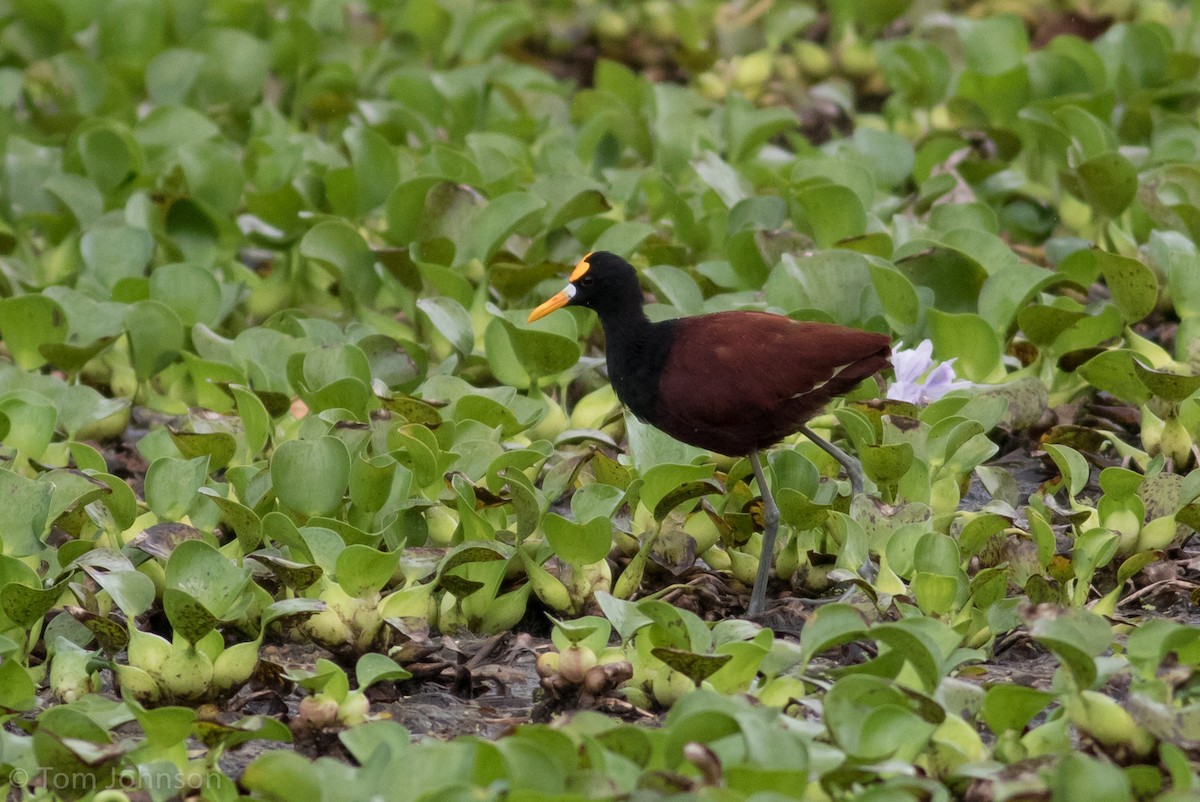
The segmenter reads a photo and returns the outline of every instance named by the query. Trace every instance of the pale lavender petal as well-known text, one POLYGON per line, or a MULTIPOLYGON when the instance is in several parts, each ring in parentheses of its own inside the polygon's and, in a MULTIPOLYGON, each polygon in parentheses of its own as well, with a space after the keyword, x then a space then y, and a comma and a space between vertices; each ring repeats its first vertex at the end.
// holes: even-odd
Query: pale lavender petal
POLYGON ((912 349, 902 349, 894 352, 892 359, 897 381, 913 383, 932 366, 932 341, 924 340, 912 349))
POLYGON ((888 388, 887 395, 889 399, 918 404, 927 404, 937 400, 953 390, 971 387, 970 381, 958 380, 953 368, 954 358, 935 365, 932 356, 932 342, 927 338, 911 349, 898 350, 892 355, 896 379, 888 388), (922 383, 918 382, 922 375, 927 373, 922 383))
POLYGON ((911 382, 907 382, 897 381, 889 386, 887 393, 887 398, 893 400, 911 403, 915 404, 919 402, 924 389, 921 386, 911 382))
POLYGON ((924 383, 925 394, 930 401, 937 400, 953 390, 970 387, 972 382, 957 379, 952 364, 955 360, 951 359, 936 366, 928 375, 924 383))

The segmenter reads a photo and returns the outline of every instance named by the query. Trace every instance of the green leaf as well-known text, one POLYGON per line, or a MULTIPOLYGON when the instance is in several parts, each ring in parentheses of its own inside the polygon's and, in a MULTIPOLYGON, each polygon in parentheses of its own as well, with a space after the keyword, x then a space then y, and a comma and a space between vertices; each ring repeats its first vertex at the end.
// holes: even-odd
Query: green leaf
POLYGON ((418 308, 428 317, 430 322, 450 343, 461 355, 470 355, 474 349, 475 334, 470 314, 456 301, 444 295, 432 298, 422 298, 417 303, 418 308))
POLYGON ((361 304, 368 307, 373 306, 380 284, 380 280, 375 268, 375 257, 357 229, 342 221, 334 220, 322 220, 305 234, 299 245, 299 254, 326 267, 344 286, 343 295, 350 306, 361 304))
POLYGON ((1121 802, 1133 797, 1128 776, 1117 766, 1074 752, 1062 758, 1051 776, 1051 783, 1054 799, 1064 802, 1121 802))
POLYGON ((309 517, 331 514, 340 506, 349 484, 350 472, 350 456, 344 443, 336 437, 327 436, 314 440, 290 440, 279 445, 271 459, 270 472, 272 485, 277 496, 290 509, 309 517))
POLYGON ((165 570, 165 581, 167 588, 176 590, 200 604, 216 618, 221 618, 242 603, 241 597, 251 582, 250 567, 236 564, 203 540, 189 539, 178 544, 168 558, 165 570))
POLYGON ((612 524, 608 518, 595 518, 584 524, 578 524, 554 513, 548 513, 542 523, 547 541, 558 557, 571 565, 582 566, 596 563, 606 558, 612 547, 612 524))
POLYGON ((976 382, 989 381, 1001 368, 1002 343, 994 327, 978 315, 969 313, 949 314, 937 309, 930 309, 927 314, 929 326, 935 349, 935 357, 940 360, 955 359, 955 372, 961 376, 976 382))
POLYGON ((866 637, 867 627, 862 615, 852 606, 845 604, 831 604, 818 609, 807 624, 801 634, 801 654, 803 663, 808 663, 817 655, 829 649, 866 637))
POLYGON ((0 337, 16 362, 23 370, 34 370, 44 365, 47 361, 40 350, 43 345, 56 345, 66 342, 68 330, 68 321, 62 307, 50 298, 40 295, 23 295, 0 300, 0 337))
POLYGON ((1135 368, 1134 352, 1122 348, 1101 352, 1078 368, 1078 373, 1092 385, 1129 403, 1141 404, 1149 400, 1151 394, 1135 368))
POLYGON ((204 485, 209 469, 209 461, 207 455, 189 459, 180 459, 172 457, 162 457, 152 462, 145 476, 145 494, 148 506, 164 521, 177 521, 184 518, 195 502, 198 489, 204 485))
POLYGON ((1091 157, 1076 166, 1073 175, 1064 174, 1064 185, 1068 190, 1077 195, 1100 214, 1107 218, 1116 218, 1129 206, 1136 194, 1139 182, 1136 167, 1123 155, 1114 151, 1108 151, 1091 157))
POLYGON ((111 289, 122 279, 143 276, 152 256, 155 245, 151 234, 144 229, 127 226, 104 226, 91 229, 84 233, 80 241, 80 251, 91 276, 99 280, 103 286, 111 289))
POLYGON ((1056 654, 1074 680, 1078 689, 1089 689, 1098 675, 1095 658, 1111 646, 1112 640, 1112 629, 1103 618, 1086 610, 1075 608, 1067 608, 1038 618, 1029 626, 1032 638, 1056 654))
POLYGON ((651 654, 671 668, 684 674, 698 685, 710 677, 733 659, 732 655, 727 654, 713 655, 704 655, 680 649, 665 647, 652 649, 651 654))
POLYGON ((530 325, 515 323, 505 316, 498 316, 490 322, 485 333, 484 344, 488 362, 499 380, 524 389, 575 366, 582 351, 575 337, 573 319, 566 314, 559 318, 569 323, 572 334, 568 337, 554 331, 547 331, 540 320, 530 325))
POLYGON ((353 544, 345 547, 338 556, 334 575, 338 583, 347 594, 359 598, 369 592, 381 590, 391 579, 396 570, 400 556, 400 551, 382 552, 361 544, 353 544))
POLYGON ((982 708, 983 719, 993 733, 1000 735, 1009 730, 1021 733, 1031 721, 1054 700, 1054 695, 1031 687, 1012 684, 998 684, 988 688, 984 698, 982 708))
POLYGON ((177 359, 185 344, 185 330, 179 318, 171 308, 160 302, 152 300, 142 300, 130 306, 125 316, 125 328, 128 336, 133 366, 139 380, 145 381, 159 373, 177 359))
POLYGON ((1092 250, 1097 265, 1113 297, 1114 302, 1128 324, 1142 320, 1153 310, 1158 298, 1158 283, 1154 274, 1148 267, 1138 260, 1098 250, 1092 250))
POLYGON ((400 681, 411 678, 412 674, 386 655, 369 653, 361 656, 356 664, 355 675, 359 690, 363 690, 378 682, 386 680, 395 681, 400 681))
POLYGON ((851 189, 837 184, 821 183, 801 187, 794 193, 799 213, 794 219, 797 228, 809 232, 819 248, 829 248, 841 240, 862 235, 866 230, 867 216, 861 200, 851 189))
POLYGON ((456 256, 455 263, 461 265, 477 259, 485 264, 513 233, 541 212, 547 202, 528 192, 513 192, 492 199, 475 220, 465 245, 456 256))

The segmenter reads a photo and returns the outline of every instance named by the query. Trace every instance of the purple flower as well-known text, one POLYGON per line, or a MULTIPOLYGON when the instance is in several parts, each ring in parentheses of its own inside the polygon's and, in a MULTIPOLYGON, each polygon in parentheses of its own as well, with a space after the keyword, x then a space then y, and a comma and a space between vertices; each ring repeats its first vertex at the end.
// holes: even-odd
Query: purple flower
POLYGON ((888 388, 887 395, 889 399, 924 405, 937 400, 953 390, 971 387, 972 383, 968 381, 958 380, 952 366, 955 358, 935 364, 932 358, 932 342, 926 338, 914 348, 894 351, 892 358, 896 379, 888 388), (926 377, 923 382, 917 383, 922 376, 926 377))

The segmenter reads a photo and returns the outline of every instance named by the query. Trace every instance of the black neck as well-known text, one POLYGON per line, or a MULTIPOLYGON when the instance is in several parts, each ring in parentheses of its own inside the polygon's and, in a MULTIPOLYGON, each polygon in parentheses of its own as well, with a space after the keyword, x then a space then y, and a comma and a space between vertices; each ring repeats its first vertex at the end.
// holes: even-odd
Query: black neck
POLYGON ((618 397, 627 408, 641 419, 654 418, 658 403, 658 379, 667 358, 672 341, 674 325, 673 320, 654 324, 644 315, 639 304, 635 314, 630 314, 628 307, 622 315, 601 315, 600 320, 605 332, 605 346, 609 378, 618 397))

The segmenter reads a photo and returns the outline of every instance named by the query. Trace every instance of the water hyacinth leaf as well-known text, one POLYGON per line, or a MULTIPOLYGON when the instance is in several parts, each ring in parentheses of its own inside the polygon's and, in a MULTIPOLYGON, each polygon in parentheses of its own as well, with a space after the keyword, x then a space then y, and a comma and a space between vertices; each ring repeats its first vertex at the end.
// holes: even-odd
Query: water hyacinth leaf
POLYGON ((1137 170, 1125 156, 1114 150, 1094 155, 1076 166, 1073 172, 1063 172, 1060 176, 1066 189, 1081 198, 1106 218, 1115 218, 1125 210, 1136 195, 1138 184, 1137 170))
POLYGON ((850 605, 840 604, 831 604, 816 611, 801 634, 801 650, 802 662, 806 664, 815 656, 829 649, 846 644, 865 637, 867 628, 861 613, 850 605))
POLYGON ((38 350, 49 363, 69 373, 76 373, 93 358, 105 350, 118 339, 114 335, 101 338, 83 346, 75 346, 63 343, 44 343, 38 346, 38 350))
POLYGON ((425 372, 427 359, 424 349, 412 342, 398 340, 382 334, 376 334, 364 338, 357 343, 358 347, 367 358, 370 368, 371 377, 383 382, 388 388, 405 390, 411 388, 425 372))
POLYGON ((555 647, 561 651, 573 644, 580 644, 594 647, 594 651, 602 650, 607 646, 612 628, 607 620, 598 616, 585 616, 572 620, 561 620, 547 614, 547 617, 553 625, 551 637, 555 647))
POLYGON ((915 710, 914 700, 882 678, 865 675, 843 677, 825 695, 825 719, 835 742, 850 755, 862 760, 880 760, 892 757, 902 750, 907 754, 914 749, 919 749, 933 732, 940 721, 928 721, 915 710))
POLYGON ((103 617, 79 607, 67 604, 64 609, 72 617, 81 623, 95 638, 102 651, 108 655, 114 655, 126 649, 129 642, 129 634, 125 625, 111 618, 103 617))
POLYGON ((228 386, 228 390, 234 397, 238 415, 242 423, 243 434, 249 456, 253 458, 262 452, 269 440, 271 433, 271 420, 269 412, 259 396, 243 386, 233 384, 228 386))
POLYGON ((590 251, 608 251, 623 257, 627 257, 634 253, 641 244, 655 233, 654 228, 645 223, 638 221, 622 221, 607 228, 590 246, 590 251))
POLYGON ((177 521, 183 518, 195 502, 197 491, 204 485, 209 470, 207 455, 185 460, 171 457, 162 457, 154 461, 147 470, 145 482, 145 492, 147 503, 159 518, 168 521, 177 521))
POLYGON ((1087 689, 1093 685, 1098 674, 1095 658, 1110 646, 1112 641, 1112 630, 1108 623, 1101 617, 1086 610, 1076 608, 1061 610, 1038 618, 1030 624, 1030 633, 1033 638, 1055 654, 1073 678, 1078 688, 1087 689))
POLYGON ((1134 352, 1124 349, 1115 349, 1099 353, 1078 368, 1079 374, 1092 385, 1130 403, 1137 404, 1145 403, 1150 397, 1150 392, 1140 377, 1134 365, 1136 361, 1134 352))
POLYGON ((1045 448, 1055 463, 1067 487, 1069 494, 1073 497, 1079 494, 1086 486, 1090 476, 1090 471, 1086 458, 1076 450, 1068 446, 1055 444, 1047 444, 1045 448))
POLYGON ((99 586, 108 592, 114 603, 129 617, 135 617, 149 610, 156 598, 156 588, 151 578, 137 571, 132 563, 124 554, 107 549, 93 549, 79 557, 75 562, 99 586))
POLYGON ((903 273, 881 260, 868 257, 868 265, 871 281, 881 301, 885 317, 890 325, 897 331, 903 334, 908 332, 917 325, 919 318, 920 304, 918 296, 912 283, 903 273))
POLYGON ((727 107, 727 133, 730 158, 735 163, 751 157, 771 138, 785 131, 795 128, 797 120, 794 114, 788 109, 775 107, 756 108, 744 101, 730 103, 727 107))
POLYGON ((1030 304, 1019 310, 1017 314, 1017 323, 1023 334, 1032 342, 1040 347, 1047 347, 1054 343, 1057 337, 1080 320, 1087 317, 1087 313, 1081 310, 1070 310, 1037 304, 1030 304))
POLYGON ((911 443, 897 443, 885 445, 865 445, 861 447, 860 452, 864 473, 880 486, 893 484, 906 474, 913 462, 914 452, 911 443))
POLYGON ((660 522, 679 506, 686 503, 705 496, 723 493, 725 488, 712 478, 684 483, 660 498, 654 506, 653 513, 655 519, 660 522))
POLYGON ((523 327, 503 317, 497 317, 490 322, 485 332, 485 352, 489 363, 498 378, 510 385, 525 389, 574 366, 579 359, 580 347, 575 337, 523 327))
POLYGON ((369 653, 361 656, 356 663, 355 674, 359 689, 362 690, 381 681, 400 681, 411 678, 412 674, 386 655, 374 653, 369 653))
POLYGON ((605 616, 621 638, 622 642, 626 642, 634 636, 640 629, 653 623, 654 619, 642 611, 637 604, 617 598, 606 592, 596 592, 595 598, 605 616))
POLYGON ((60 585, 50 588, 31 587, 15 582, 11 582, 0 588, 0 609, 8 619, 22 627, 28 628, 41 619, 52 609, 62 592, 60 585))
POLYGON ((80 241, 81 254, 91 274, 101 281, 104 286, 111 289, 122 279, 143 276, 155 248, 153 237, 144 229, 127 226, 100 226, 85 232, 80 241))
POLYGON ((1098 250, 1092 250, 1095 261, 1109 288, 1115 304, 1127 323, 1134 323, 1143 319, 1153 310, 1158 298, 1158 282, 1153 272, 1139 260, 1098 250))
POLYGON ((352 596, 359 597, 369 592, 381 590, 395 572, 400 556, 400 551, 382 552, 361 544, 353 544, 345 547, 338 556, 334 576, 345 592, 352 596))
POLYGON ((682 486, 694 483, 704 483, 709 481, 714 471, 713 466, 663 463, 643 470, 642 476, 643 480, 640 497, 641 503, 651 510, 656 510, 662 501, 682 486))
POLYGON ((910 585, 921 611, 929 615, 941 616, 950 613, 954 608, 955 601, 960 585, 956 578, 952 576, 921 571, 917 571, 913 576, 910 585))
POLYGON ((202 487, 197 490, 198 494, 207 497, 220 511, 220 521, 233 531, 246 554, 259 546, 262 533, 261 519, 253 510, 238 502, 220 495, 213 488, 202 487))
POLYGON ((68 320, 62 307, 52 299, 41 295, 23 295, 0 300, 0 335, 16 363, 24 370, 33 370, 39 368, 47 361, 41 350, 42 346, 60 344, 66 341, 68 330, 68 320))
POLYGON ((41 394, 26 390, 14 390, 0 396, 0 431, 4 443, 31 459, 41 459, 53 439, 57 421, 57 412, 54 404, 41 394))
POLYGON ((52 503, 53 489, 49 484, 34 481, 8 470, 0 470, 0 531, 4 531, 3 554, 19 557, 35 554, 42 549, 41 537, 44 533, 52 503))
POLYGON ((39 480, 49 483, 53 489, 51 505, 49 516, 55 521, 65 514, 113 492, 107 485, 82 472, 63 469, 58 469, 45 472, 39 480))
POLYGON ((411 423, 418 424, 428 428, 437 427, 443 420, 438 408, 421 399, 406 395, 396 395, 389 398, 380 399, 381 406, 411 423))
POLYGON ((939 360, 956 359, 955 372, 961 377, 977 382, 989 381, 1001 367, 1002 344, 994 327, 978 315, 970 313, 950 314, 937 309, 930 309, 927 314, 936 355, 939 360))
POLYGON ((237 451, 237 442, 234 436, 227 432, 209 432, 205 433, 181 432, 169 428, 171 439, 179 450, 184 459, 207 457, 207 467, 209 472, 216 471, 226 467, 237 451))
POLYGON ((1127 642, 1126 654, 1134 668, 1146 679, 1152 679, 1164 659, 1173 652, 1183 664, 1194 665, 1200 662, 1200 630, 1176 622, 1159 619, 1147 621, 1140 625, 1131 633, 1127 642))
POLYGON ((417 301, 418 308, 427 316, 430 322, 437 330, 462 355, 470 355, 474 348, 475 334, 470 315, 462 305, 450 297, 439 296, 432 298, 423 298, 417 301))
POLYGON ((255 560, 266 566, 285 586, 294 591, 302 591, 311 586, 324 575, 323 569, 318 565, 290 560, 268 552, 264 551, 247 554, 247 557, 255 560))
POLYGON ((1142 364, 1135 356, 1132 360, 1132 368, 1138 379, 1154 396, 1175 403, 1181 402, 1200 389, 1200 376, 1194 375, 1181 375, 1164 371, 1154 370, 1142 364))
POLYGON ((357 230, 347 223, 337 220, 323 220, 306 233, 300 243, 299 250, 304 257, 315 261, 329 270, 345 287, 344 297, 352 304, 359 303, 369 307, 373 304, 380 281, 375 269, 375 259, 369 247, 357 230))
POLYGON ((417 239, 421 231, 421 224, 425 213, 426 199, 432 187, 442 182, 442 178, 430 176, 422 176, 409 179, 398 184, 391 191, 386 200, 385 207, 385 215, 387 222, 386 235, 390 241, 406 245, 417 239))
POLYGON ((353 181, 357 197, 353 213, 360 215, 373 209, 384 202, 397 182, 399 175, 395 150, 382 134, 366 126, 351 126, 344 131, 342 137, 351 156, 353 171, 353 181))
POLYGON ((713 655, 699 654, 681 649, 666 647, 659 647, 651 650, 652 655, 665 663, 671 668, 684 674, 698 685, 710 677, 733 659, 732 655, 727 654, 713 655))
POLYGON ((543 520, 543 528, 547 541, 558 557, 571 565, 578 566, 591 565, 606 558, 612 546, 612 521, 605 518, 595 518, 585 524, 578 524, 554 513, 548 513, 543 520))
POLYGON ((160 266, 151 273, 149 286, 150 298, 171 308, 184 326, 190 329, 198 324, 216 327, 220 322, 224 307, 220 285, 210 271, 189 262, 160 266))
POLYGON ((935 691, 942 679, 942 671, 940 653, 937 643, 919 628, 914 626, 906 626, 906 622, 902 621, 894 623, 877 625, 871 628, 868 636, 888 646, 890 650, 902 654, 904 659, 914 670, 928 693, 935 691))
POLYGON ((471 228, 470 238, 456 256, 456 264, 465 264, 474 259, 486 263, 511 235, 542 211, 546 204, 544 200, 528 192, 512 192, 492 199, 477 216, 471 228))
POLYGON ((861 201, 851 188, 826 182, 800 187, 796 194, 796 200, 800 215, 794 221, 799 229, 809 231, 820 248, 829 248, 841 240, 862 235, 866 229, 867 217, 861 201))
POLYGON ((239 566, 206 542, 199 540, 185 540, 176 547, 167 561, 165 572, 166 587, 175 589, 197 601, 216 617, 222 617, 242 604, 242 597, 251 580, 249 566, 239 566))
POLYGON ((163 609, 174 631, 184 638, 190 643, 194 644, 213 630, 219 621, 203 604, 188 594, 175 588, 167 588, 163 594, 163 609))
POLYGON ((186 333, 182 323, 173 310, 163 303, 152 300, 142 300, 130 306, 125 316, 125 327, 129 342, 133 365, 139 380, 145 381, 157 374, 177 359, 185 344, 186 333))
POLYGON ((981 713, 984 721, 994 734, 1000 735, 1009 730, 1023 732, 1026 727, 1055 698, 1052 694, 1035 688, 1011 684, 998 684, 988 688, 984 697, 981 713))
MULTIPOLYGON (((120 425, 131 405, 130 399, 121 398, 109 398, 87 385, 71 384, 62 388, 57 399, 58 415, 58 425, 71 439, 103 435, 108 425, 120 425)), ((98 470, 106 470, 106 466, 96 466, 98 470)))
POLYGON ((0 665, 0 709, 5 709, 11 711, 23 711, 32 709, 36 705, 35 686, 28 672, 17 659, 5 659, 0 665))
POLYGON ((1133 797, 1129 776, 1116 766, 1076 752, 1067 755, 1058 764, 1050 779, 1054 798, 1067 802, 1119 802, 1133 797))
POLYGON ((788 310, 808 308, 819 309, 829 314, 835 322, 848 325, 857 321, 860 315, 862 288, 868 281, 867 260, 862 256, 842 249, 818 252, 801 260, 784 253, 779 264, 772 272, 764 289, 769 302, 788 310))
POLYGON ((272 484, 277 497, 291 509, 308 517, 328 515, 339 507, 348 487, 351 467, 349 453, 344 443, 336 437, 327 436, 314 440, 293 440, 282 443, 272 456, 270 470, 272 484))

